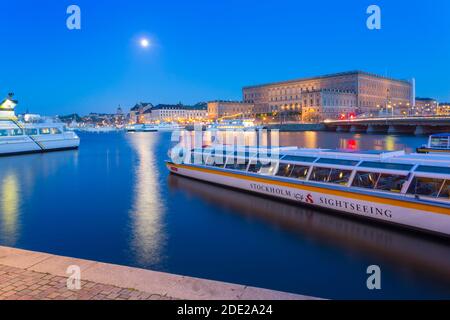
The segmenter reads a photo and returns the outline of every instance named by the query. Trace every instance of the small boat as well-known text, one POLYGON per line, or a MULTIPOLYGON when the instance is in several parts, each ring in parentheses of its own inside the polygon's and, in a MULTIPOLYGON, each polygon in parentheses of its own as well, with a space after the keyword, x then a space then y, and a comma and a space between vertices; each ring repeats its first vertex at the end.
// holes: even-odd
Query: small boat
POLYGON ((117 132, 119 129, 114 126, 88 126, 86 127, 80 127, 76 129, 75 130, 92 133, 104 133, 117 132))
POLYGON ((138 124, 128 125, 125 127, 128 132, 163 132, 170 131, 179 130, 183 129, 183 127, 177 124, 171 123, 162 123, 158 124, 138 124))
POLYGON ((184 129, 184 127, 179 125, 180 124, 172 123, 161 123, 157 125, 156 124, 157 131, 162 132, 178 130, 180 130, 184 129))
POLYGON ((55 151, 60 150, 75 149, 79 147, 80 141, 79 137, 73 131, 67 131, 65 125, 60 122, 54 122, 44 119, 37 115, 33 115, 33 117, 24 116, 23 121, 16 117, 14 109, 18 102, 12 99, 11 93, 9 97, 0 103, 0 156, 29 153, 55 151), (34 122, 26 122, 27 118, 34 122))
POLYGON ((438 134, 435 134, 430 136, 427 144, 417 148, 417 152, 420 153, 446 153, 450 154, 450 133, 442 133, 438 134))
POLYGON ((146 124, 133 124, 125 126, 125 130, 128 132, 156 132, 158 131, 155 127, 154 129, 154 125, 146 124))
POLYGON ((237 120, 222 120, 221 122, 215 123, 208 125, 207 130, 217 130, 221 131, 230 130, 243 130, 245 131, 261 129, 262 127, 260 126, 256 126, 253 120, 245 119, 239 119, 237 120))
POLYGON ((177 147, 170 150, 172 160, 166 162, 167 169, 172 173, 216 184, 304 205, 332 211, 338 214, 345 214, 388 223, 433 234, 450 237, 450 155, 407 154, 403 151, 348 151, 321 149, 300 149, 296 147, 280 148, 236 148, 234 152, 224 151, 224 146, 220 148, 210 147, 187 150, 177 147))

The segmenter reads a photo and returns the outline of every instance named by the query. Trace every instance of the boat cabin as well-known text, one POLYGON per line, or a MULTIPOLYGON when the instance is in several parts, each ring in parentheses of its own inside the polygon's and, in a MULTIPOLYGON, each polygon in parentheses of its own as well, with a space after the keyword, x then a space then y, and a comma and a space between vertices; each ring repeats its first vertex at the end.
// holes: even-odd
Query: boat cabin
POLYGON ((450 133, 443 133, 439 134, 435 134, 429 137, 428 148, 433 149, 445 150, 449 150, 450 152, 450 133))
POLYGON ((400 195, 450 204, 450 155, 420 154, 407 154, 403 151, 347 151, 320 149, 281 148, 277 149, 259 149, 246 147, 230 152, 209 148, 191 150, 190 156, 186 156, 184 163, 212 167, 219 169, 238 171, 242 173, 268 176, 278 180, 294 181, 307 184, 318 184, 340 189, 345 187, 363 192, 379 192, 394 195, 400 195))

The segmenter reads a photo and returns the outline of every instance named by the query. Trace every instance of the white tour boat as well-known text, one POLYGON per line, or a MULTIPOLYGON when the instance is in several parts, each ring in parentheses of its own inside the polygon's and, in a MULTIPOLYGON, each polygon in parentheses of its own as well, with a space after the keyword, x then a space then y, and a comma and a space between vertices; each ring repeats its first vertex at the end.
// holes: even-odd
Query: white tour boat
POLYGON ((221 131, 230 130, 245 130, 243 131, 260 129, 263 127, 255 125, 254 121, 249 119, 238 119, 236 120, 223 120, 220 122, 211 124, 207 126, 207 130, 217 130, 221 131))
POLYGON ((365 151, 347 152, 336 150, 312 149, 300 149, 295 147, 271 149, 239 148, 233 153, 225 153, 212 147, 191 150, 187 152, 177 147, 171 150, 171 160, 165 163, 172 173, 196 179, 290 201, 301 204, 371 219, 450 237, 450 155, 407 154, 403 151, 386 152, 382 151, 365 151))
POLYGON ((24 117, 24 121, 20 121, 16 116, 14 111, 17 101, 13 100, 11 95, 0 103, 0 156, 27 153, 42 152, 71 149, 75 149, 79 147, 80 141, 79 137, 73 132, 65 130, 65 124, 46 121, 34 115, 29 119, 34 122, 27 122, 27 116, 24 117))
POLYGON ((177 124, 173 123, 162 123, 158 124, 134 124, 128 125, 125 127, 128 132, 168 132, 176 130, 181 130, 184 128, 183 127, 177 124))
POLYGON ((435 134, 430 136, 427 144, 422 146, 422 147, 417 148, 417 152, 420 153, 446 153, 450 154, 450 133, 442 133, 438 134, 435 134))

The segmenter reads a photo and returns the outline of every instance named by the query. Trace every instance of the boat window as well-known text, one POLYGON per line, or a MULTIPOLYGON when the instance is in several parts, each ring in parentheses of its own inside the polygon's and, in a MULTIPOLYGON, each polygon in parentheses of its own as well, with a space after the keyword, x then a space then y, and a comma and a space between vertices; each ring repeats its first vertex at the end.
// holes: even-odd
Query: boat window
POLYGON ((354 166, 358 164, 359 162, 360 161, 354 160, 349 160, 337 159, 325 158, 321 158, 315 163, 333 164, 339 165, 354 166))
POLYGON ((216 153, 214 157, 214 166, 217 167, 223 168, 225 164, 226 160, 226 156, 222 154, 216 153))
POLYGON ((48 128, 40 128, 39 131, 39 133, 43 135, 48 134, 50 134, 50 129, 48 128))
POLYGON ((291 173, 294 166, 293 164, 281 163, 280 163, 278 171, 276 175, 282 177, 289 177, 291 173))
POLYGON ((212 156, 208 156, 206 159, 205 164, 210 166, 214 165, 214 157, 212 156))
POLYGON ((450 199, 450 180, 446 180, 438 196, 440 198, 446 199, 450 199))
POLYGON ((18 128, 17 129, 13 129, 10 131, 10 135, 12 136, 16 136, 23 135, 23 130, 18 128))
POLYGON ((258 161, 253 160, 250 164, 248 170, 249 172, 253 172, 255 173, 259 172, 260 168, 261 168, 262 164, 258 161))
POLYGON ((219 156, 209 156, 206 161, 205 164, 211 166, 219 167, 223 168, 224 166, 224 161, 223 157, 219 156))
POLYGON ((272 161, 267 163, 262 163, 262 164, 258 172, 259 173, 265 175, 273 175, 277 166, 277 162, 272 161))
POLYGON ((422 177, 414 177, 410 185, 408 190, 408 194, 420 195, 424 196, 437 197, 442 187, 444 180, 442 179, 438 179, 422 177))
POLYGON ((384 190, 394 192, 400 192, 402 188, 404 183, 407 181, 407 177, 402 175, 382 174, 381 174, 376 185, 375 189, 382 190, 384 190))
MULTIPOLYGON (((190 164, 204 164, 204 159, 202 154, 201 153, 197 153, 191 152, 190 159, 190 164)), ((188 160, 187 158, 184 159, 188 160)))
POLYGON ((248 164, 248 160, 247 160, 240 158, 235 158, 231 159, 228 159, 227 163, 225 167, 225 168, 229 169, 238 170, 246 170, 248 164))
POLYGON ((38 130, 36 129, 25 129, 25 134, 28 135, 36 135, 38 134, 38 130))
POLYGON ((414 171, 421 172, 435 173, 446 174, 450 174, 450 167, 443 167, 431 166, 421 165, 417 167, 418 168, 414 171))
POLYGON ((360 167, 373 168, 384 169, 397 170, 410 171, 413 167, 414 165, 407 164, 391 163, 380 162, 364 161, 360 166, 360 167))
POLYGON ((449 146, 449 138, 447 137, 441 137, 435 136, 437 137, 431 137, 430 142, 430 147, 434 148, 438 148, 447 149, 449 146))
POLYGON ((60 129, 58 128, 51 128, 50 131, 51 134, 60 134, 62 133, 60 129))
POLYGON ((379 173, 367 172, 358 171, 355 175, 354 179, 353 180, 352 186, 356 187, 373 189, 375 186, 377 182, 380 175, 379 173))
POLYGON ((273 175, 277 166, 277 162, 264 160, 263 164, 261 161, 252 160, 250 163, 248 171, 251 172, 267 175, 273 175))
POLYGON ((322 182, 327 182, 330 174, 331 173, 331 169, 330 168, 314 167, 312 173, 309 180, 322 182))
POLYGON ((306 179, 306 178, 308 174, 309 168, 308 166, 296 165, 295 165, 291 173, 290 177, 300 179, 306 179))
POLYGON ((352 170, 332 169, 329 177, 328 182, 337 184, 346 185, 348 182, 350 178, 352 171, 352 170))
POLYGON ((4 129, 0 129, 0 136, 8 136, 8 130, 4 129))

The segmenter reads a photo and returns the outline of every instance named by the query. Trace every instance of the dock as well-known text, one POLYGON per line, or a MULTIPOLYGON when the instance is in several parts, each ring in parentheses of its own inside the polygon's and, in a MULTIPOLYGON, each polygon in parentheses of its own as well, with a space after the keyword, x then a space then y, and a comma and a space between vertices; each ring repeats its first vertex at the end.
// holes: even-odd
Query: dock
POLYGON ((160 272, 118 265, 61 256, 45 253, 0 246, 0 300, 317 300, 313 297, 259 288, 160 272), (80 288, 71 290, 67 287, 68 279, 72 274, 67 273, 69 266, 78 266, 80 271, 80 288))

